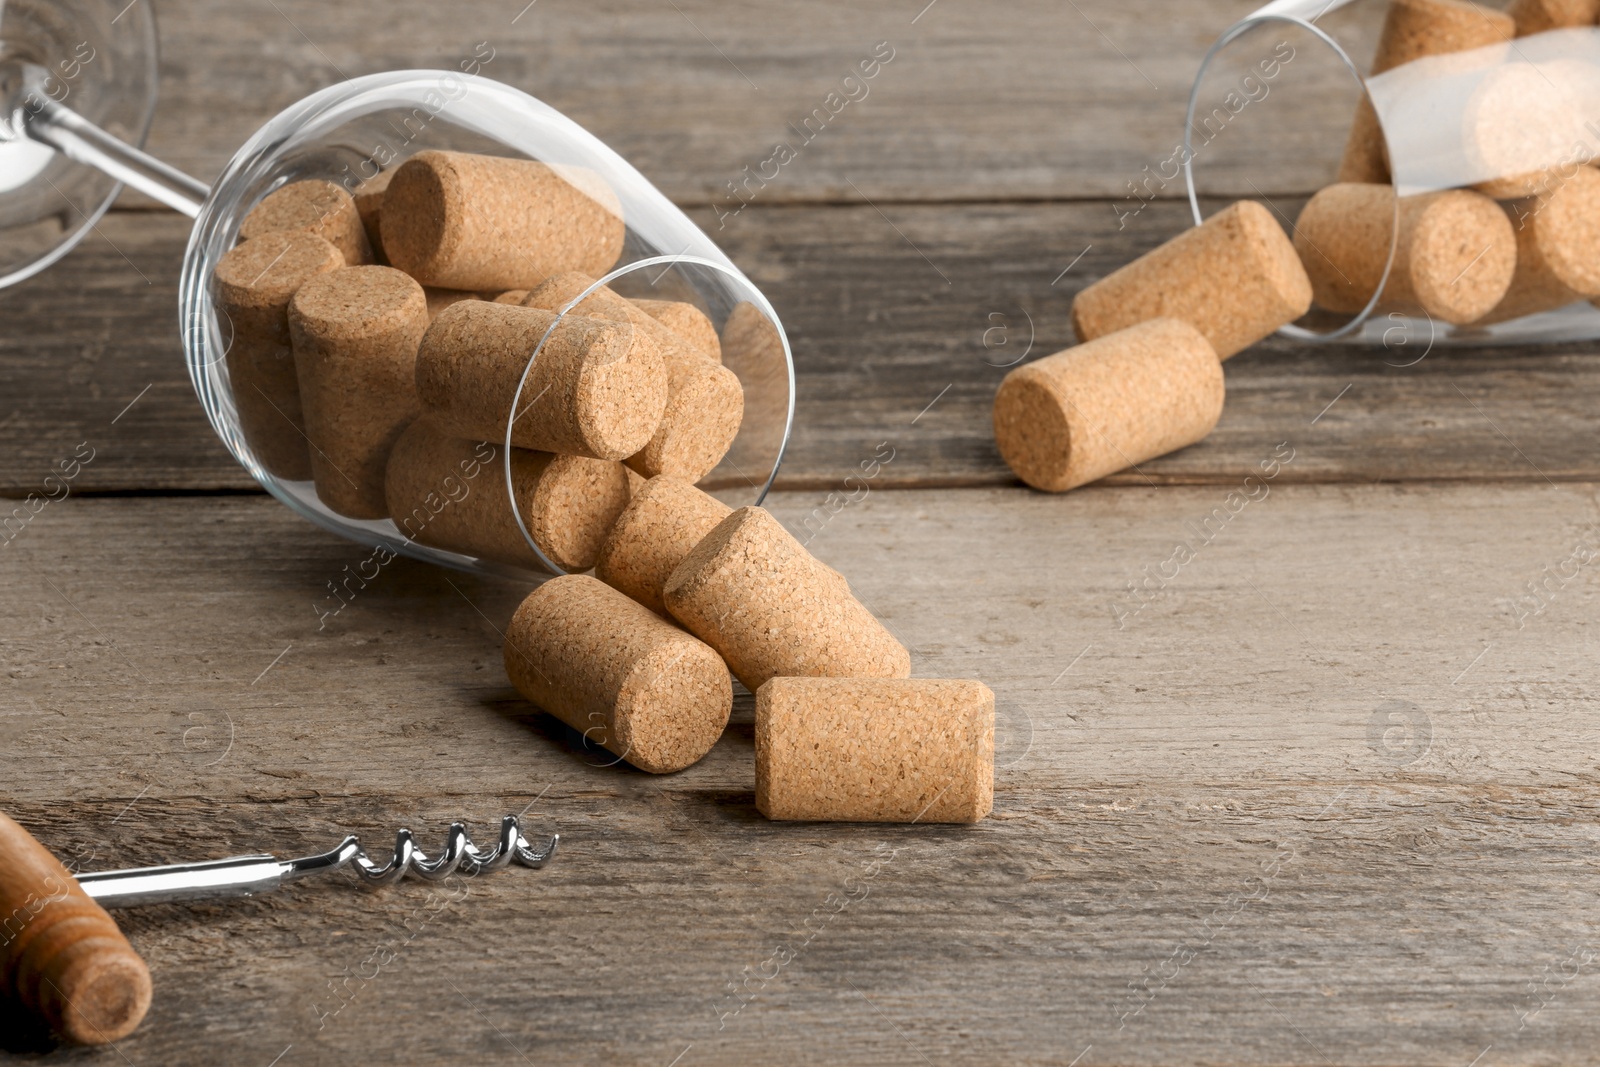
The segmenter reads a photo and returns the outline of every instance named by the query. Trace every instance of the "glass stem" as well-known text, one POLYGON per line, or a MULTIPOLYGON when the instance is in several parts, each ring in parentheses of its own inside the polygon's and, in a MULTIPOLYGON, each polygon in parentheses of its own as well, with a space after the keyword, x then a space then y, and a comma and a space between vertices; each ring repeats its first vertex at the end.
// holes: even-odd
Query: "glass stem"
POLYGON ((23 128, 28 137, 50 146, 69 158, 97 169, 191 218, 197 217, 210 189, 206 185, 106 132, 71 109, 48 98, 37 97, 23 112, 23 128))

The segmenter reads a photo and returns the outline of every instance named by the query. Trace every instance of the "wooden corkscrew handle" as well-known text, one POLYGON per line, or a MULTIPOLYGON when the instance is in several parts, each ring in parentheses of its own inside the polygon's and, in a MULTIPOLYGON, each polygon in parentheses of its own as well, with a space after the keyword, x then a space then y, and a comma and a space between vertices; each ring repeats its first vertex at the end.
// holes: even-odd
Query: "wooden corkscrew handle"
POLYGON ((80 1044, 104 1044, 124 1037, 138 1026, 150 1004, 152 992, 149 970, 105 910, 85 893, 65 867, 20 825, 0 811, 0 995, 14 997, 62 1037, 80 1044))

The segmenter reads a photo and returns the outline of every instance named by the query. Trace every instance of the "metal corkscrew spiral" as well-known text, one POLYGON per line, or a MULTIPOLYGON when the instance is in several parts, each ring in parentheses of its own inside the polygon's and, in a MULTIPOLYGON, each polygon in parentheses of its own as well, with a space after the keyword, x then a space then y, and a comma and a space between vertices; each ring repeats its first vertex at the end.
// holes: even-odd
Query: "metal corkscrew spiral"
POLYGON ((371 860, 355 835, 348 836, 340 845, 326 853, 290 862, 297 868, 292 877, 298 877, 316 870, 352 866, 365 884, 376 886, 388 885, 411 873, 430 881, 440 880, 459 869, 470 875, 505 867, 515 860, 520 865, 537 868, 550 858, 558 845, 559 835, 553 835, 544 849, 534 850, 520 832, 517 816, 506 816, 502 821, 498 843, 486 853, 475 846, 462 823, 453 823, 449 829, 444 851, 432 859, 418 847, 410 830, 402 829, 397 832, 393 853, 388 862, 380 865, 371 860))
POLYGON ((351 867, 364 885, 376 887, 399 881, 409 873, 428 881, 439 881, 458 871, 473 875, 515 864, 538 869, 556 852, 560 835, 552 835, 543 848, 534 848, 521 833, 517 816, 503 817, 497 843, 486 851, 474 845, 463 823, 451 824, 443 851, 433 857, 419 848, 409 828, 398 831, 393 852, 385 863, 376 863, 361 845, 358 835, 350 835, 330 851, 285 861, 264 853, 204 862, 81 874, 75 877, 84 890, 105 908, 146 904, 253 895, 314 873, 351 867))

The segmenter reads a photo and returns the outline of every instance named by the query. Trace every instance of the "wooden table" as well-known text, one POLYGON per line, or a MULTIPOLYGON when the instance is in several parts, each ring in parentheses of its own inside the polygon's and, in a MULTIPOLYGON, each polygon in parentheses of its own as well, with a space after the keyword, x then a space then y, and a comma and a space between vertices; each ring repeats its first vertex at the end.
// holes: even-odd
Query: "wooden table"
MULTIPOLYGON (((204 178, 261 122, 311 89, 360 73, 454 63, 485 41, 495 50, 485 73, 535 93, 597 132, 704 223, 784 315, 799 365, 798 431, 770 507, 796 529, 883 442, 895 450, 867 497, 836 513, 812 542, 912 650, 916 675, 983 679, 1000 701, 995 814, 974 828, 770 825, 754 811, 751 701, 704 762, 666 779, 610 766, 509 688, 498 634, 525 589, 400 561, 319 629, 324 586, 365 551, 317 531, 259 492, 208 431, 181 366, 174 301, 186 222, 129 196, 62 265, 0 297, 0 488, 20 499, 84 443, 94 461, 4 548, 3 807, 82 869, 325 848, 349 830, 379 841, 404 824, 429 837, 457 818, 482 831, 508 811, 564 841, 548 868, 366 894, 341 875, 246 901, 122 913, 157 982, 148 1021, 114 1051, 55 1050, 48 1058, 141 1064, 546 1063, 1572 1064, 1600 1059, 1596 739, 1600 584, 1587 560, 1600 546, 1600 358, 1591 345, 1394 352, 1269 341, 1227 363, 1228 409, 1208 441, 1081 491, 1049 497, 1016 486, 994 451, 987 410, 1005 363, 1069 345, 1071 294, 1186 224, 1176 186, 1122 227, 1128 184, 1177 143, 1188 82, 1205 46, 1253 1, 899 4, 503 3, 195 3, 160 7, 165 56, 154 151, 204 178), (732 182, 883 40, 895 50, 879 77, 754 202, 717 228, 732 182), (1294 458, 1174 576, 1132 593, 1264 458, 1294 458)), ((1338 152, 1339 100, 1285 129, 1282 153, 1253 169, 1217 161, 1207 192, 1265 197, 1290 216, 1338 152)), ((24 1061, 49 1043, 7 1018, 0 1043, 24 1061)))

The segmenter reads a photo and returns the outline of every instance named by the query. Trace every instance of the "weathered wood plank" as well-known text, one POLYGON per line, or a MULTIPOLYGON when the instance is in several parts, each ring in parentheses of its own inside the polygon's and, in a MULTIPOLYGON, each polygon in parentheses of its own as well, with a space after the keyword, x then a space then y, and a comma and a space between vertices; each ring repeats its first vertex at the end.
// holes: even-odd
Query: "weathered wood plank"
MULTIPOLYGON (((1153 205, 1123 230, 1107 203, 1039 205, 979 205, 753 208, 717 233, 730 253, 768 293, 784 318, 797 355, 799 400, 795 434, 780 482, 791 487, 836 487, 886 440, 896 450, 881 485, 1003 485, 1011 480, 994 447, 988 408, 1007 363, 1052 352, 1072 342, 1068 313, 1073 292, 1180 229, 1186 218, 1178 205, 1153 205)), ((1600 478, 1600 361, 1591 345, 1435 351, 1417 363, 1422 340, 1402 349, 1315 347, 1273 340, 1227 363, 1229 398, 1220 426, 1204 443, 1117 477, 1127 484, 1237 482, 1279 441, 1303 442, 1302 459, 1283 477, 1297 481, 1537 478, 1531 463, 1553 480, 1600 478)), ((0 492, 23 496, 83 441, 98 451, 74 485, 79 491, 250 488, 252 484, 214 439, 192 394, 179 352, 175 289, 186 225, 175 217, 120 212, 55 271, 0 295, 9 326, 0 346, 0 492)))
MULTIPOLYGON (((158 999, 149 1021, 120 1049, 133 1063, 341 1063, 358 1053, 401 1062, 1585 1063, 1600 1043, 1589 857, 1600 801, 1592 739, 1596 692, 1596 485, 1296 486, 1269 481, 1269 493, 1228 514, 1222 487, 1086 490, 1056 498, 1014 490, 872 493, 818 527, 811 547, 850 579, 913 650, 916 674, 983 678, 1001 703, 996 816, 973 829, 767 825, 752 809, 751 729, 747 703, 713 754, 683 775, 655 778, 598 763, 504 683, 497 633, 520 592, 513 588, 397 562, 319 632, 314 603, 362 550, 333 540, 264 498, 71 500, 52 505, 8 549, 4 805, 60 852, 98 867, 270 848, 323 848, 347 828, 378 837, 527 809, 535 825, 561 831, 565 852, 543 872, 510 871, 463 884, 467 897, 447 906, 416 884, 373 897, 345 884, 303 884, 257 901, 127 914, 134 942, 153 964, 158 999), (1167 578, 1161 566, 1184 540, 1196 556, 1167 578)), ((780 494, 775 510, 803 531, 817 494, 780 494)))
MULTIPOLYGON (((775 143, 794 143, 800 155, 759 193, 761 202, 879 199, 997 199, 1128 196, 1127 184, 1167 158, 1181 139, 1188 90, 1205 50, 1231 23, 1259 5, 1256 0, 1206 0, 1166 6, 1156 18, 1137 6, 1090 0, 1064 7, 1044 0, 1008 5, 1002 17, 984 5, 919 0, 887 6, 844 3, 730 5, 698 0, 663 6, 616 0, 583 4, 499 2, 391 5, 377 18, 368 5, 292 0, 245 6, 208 0, 161 7, 163 98, 149 146, 157 155, 207 181, 258 126, 307 93, 355 75, 416 67, 455 69, 469 57, 491 55, 481 72, 544 99, 593 131, 681 203, 727 200, 727 185, 771 157, 775 143), (885 41, 894 58, 864 87, 841 83, 885 41), (832 92, 851 96, 808 142, 802 125, 832 92)), ((1305 39, 1276 88, 1293 106, 1242 117, 1235 130, 1254 129, 1248 150, 1208 153, 1207 177, 1220 192, 1309 191, 1330 179, 1353 100, 1347 76, 1305 39)), ((1330 15, 1334 28, 1365 63, 1380 11, 1330 15)), ((1267 41, 1249 53, 1272 54, 1267 41)))
MULTIPOLYGON (((794 464, 785 471, 788 486, 837 484, 881 439, 904 445, 905 466, 887 475, 901 485, 978 485, 1011 481, 994 445, 989 410, 1007 364, 1048 354, 1074 343, 1068 315, 1075 292, 1189 225, 1187 206, 1153 205, 1124 228, 1106 203, 1061 205, 889 208, 888 217, 867 209, 779 208, 751 220, 754 241, 734 232, 727 242, 760 285, 777 294, 779 310, 794 330, 802 378, 794 464)), ((1534 477, 1530 461, 1552 478, 1593 478, 1600 455, 1600 364, 1591 345, 1426 350, 1426 338, 1396 336, 1394 348, 1308 345, 1274 338, 1226 363, 1228 399, 1220 424, 1205 442, 1113 478, 1123 484, 1237 481, 1278 441, 1305 441, 1303 465, 1287 477, 1310 482, 1534 477)), ((1292 219, 1300 204, 1275 198, 1274 205, 1292 219)))

